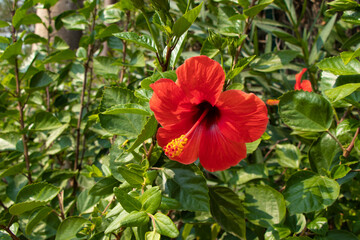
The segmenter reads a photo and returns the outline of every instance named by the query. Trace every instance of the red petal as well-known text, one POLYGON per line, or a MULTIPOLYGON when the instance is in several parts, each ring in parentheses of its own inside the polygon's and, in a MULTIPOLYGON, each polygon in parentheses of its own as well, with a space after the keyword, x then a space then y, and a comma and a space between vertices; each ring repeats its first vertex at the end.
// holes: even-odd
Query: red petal
POLYGON ((313 91, 312 88, 311 82, 308 80, 303 80, 301 84, 301 89, 305 91, 311 92, 313 91))
POLYGON ((206 56, 198 56, 187 59, 184 64, 179 67, 176 72, 178 79, 176 83, 180 86, 185 93, 190 99, 193 104, 198 104, 202 102, 206 101, 214 106, 216 102, 219 97, 222 90, 225 78, 225 74, 220 64, 206 56))
MULTIPOLYGON (((194 162, 198 159, 201 136, 202 129, 199 125, 189 137, 187 142, 182 153, 178 156, 170 159, 180 162, 184 164, 189 164, 194 162)), ((187 132, 191 126, 187 129, 187 130, 174 128, 172 129, 168 129, 160 128, 158 131, 157 136, 158 144, 162 147, 164 147, 170 142, 174 139, 179 137, 187 132)))
POLYGON ((179 86, 175 84, 172 80, 168 79, 161 79, 156 82, 150 85, 150 86, 154 91, 152 98, 150 100, 150 108, 154 113, 157 120, 163 127, 170 126, 176 124, 178 124, 180 120, 184 121, 192 119, 194 113, 192 113, 192 105, 186 97, 184 93, 179 86))
POLYGON ((204 128, 202 135, 199 153, 199 157, 201 165, 206 169, 211 172, 216 171, 220 171, 228 169, 228 168, 237 164, 246 157, 246 147, 245 143, 239 143, 232 141, 224 136, 219 129, 217 125, 214 125, 210 128, 204 128))
POLYGON ((263 101, 252 93, 248 94, 239 90, 229 90, 222 93, 216 105, 220 111, 220 117, 218 120, 217 125, 224 136, 229 139, 236 142, 252 142, 258 139, 265 131, 268 123, 267 108, 263 101))
POLYGON ((295 75, 295 77, 296 81, 294 89, 296 90, 300 90, 302 89, 301 86, 301 79, 303 75, 307 70, 307 68, 303 68, 301 72, 295 75))

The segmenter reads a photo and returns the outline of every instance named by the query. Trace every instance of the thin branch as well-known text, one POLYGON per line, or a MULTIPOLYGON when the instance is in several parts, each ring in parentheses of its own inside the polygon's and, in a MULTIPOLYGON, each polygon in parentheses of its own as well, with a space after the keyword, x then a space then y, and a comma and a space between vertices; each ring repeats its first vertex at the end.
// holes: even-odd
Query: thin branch
POLYGON ((63 205, 64 197, 64 192, 63 190, 56 196, 58 196, 59 204, 60 212, 60 216, 62 220, 65 220, 64 203, 63 205))
MULTIPOLYGON (((47 55, 51 54, 50 53, 50 39, 51 37, 49 29, 51 28, 52 21, 51 18, 51 12, 50 8, 47 8, 48 18, 47 36, 47 42, 46 46, 47 50, 47 55)), ((47 111, 49 112, 51 111, 50 102, 50 95, 49 86, 46 86, 45 90, 46 94, 46 99, 47 111)), ((46 69, 49 70, 49 64, 50 63, 46 64, 46 69)))
POLYGON ((115 196, 113 196, 113 197, 106 207, 105 208, 103 212, 102 213, 103 216, 105 214, 107 210, 115 199, 115 196))
MULTIPOLYGON (((27 172, 27 176, 29 183, 32 183, 32 179, 30 169, 30 163, 28 151, 27 141, 27 137, 25 133, 24 132, 25 127, 24 118, 24 111, 25 103, 23 106, 20 99, 21 95, 21 91, 20 87, 21 83, 19 76, 19 72, 18 61, 17 57, 15 56, 14 64, 15 70, 14 68, 15 73, 16 87, 16 96, 18 100, 18 107, 20 118, 19 120, 20 124, 20 128, 22 136, 23 145, 24 151, 24 156, 26 164, 27 172)), ((12 38, 14 43, 18 42, 17 41, 16 34, 16 30, 14 26, 12 24, 11 31, 12 38)), ((13 17, 14 17, 16 9, 16 1, 14 1, 13 4, 13 8, 11 12, 12 16, 13 17)))
POLYGON ((11 237, 13 240, 21 240, 10 230, 11 229, 3 225, 0 225, 0 229, 1 228, 7 232, 11 237))
POLYGON ((345 150, 343 153, 343 155, 346 159, 348 157, 354 146, 356 139, 357 138, 359 134, 360 128, 357 128, 357 129, 353 138, 350 144, 345 150))
POLYGON ((342 145, 338 139, 328 130, 326 132, 332 137, 341 148, 344 153, 346 150, 342 145))
POLYGON ((276 147, 276 145, 280 143, 281 142, 289 140, 287 139, 289 138, 285 138, 277 141, 276 142, 269 150, 265 155, 264 157, 264 161, 266 160, 271 153, 276 147))
MULTIPOLYGON (((128 26, 131 19, 131 13, 130 11, 126 11, 126 19, 124 23, 124 32, 128 32, 128 26)), ((126 61, 127 51, 127 43, 124 39, 123 42, 123 51, 122 62, 124 63, 126 61)), ((120 83, 122 83, 125 75, 126 69, 125 65, 124 67, 123 65, 121 70, 120 77, 120 83)), ((130 83, 130 79, 128 77, 128 84, 130 83)))

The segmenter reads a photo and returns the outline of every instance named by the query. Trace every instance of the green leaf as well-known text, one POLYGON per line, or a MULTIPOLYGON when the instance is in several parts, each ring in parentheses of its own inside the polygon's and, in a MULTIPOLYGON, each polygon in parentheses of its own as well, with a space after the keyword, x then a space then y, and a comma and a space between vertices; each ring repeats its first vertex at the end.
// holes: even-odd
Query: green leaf
POLYGON ((299 171, 292 175, 288 181, 286 188, 283 194, 285 198, 287 207, 290 213, 306 213, 316 211, 323 209, 332 204, 338 197, 340 188, 338 183, 336 181, 309 171, 299 171))
POLYGON ((35 119, 33 129, 37 131, 50 130, 56 129, 62 127, 62 125, 58 119, 52 114, 48 112, 40 112, 35 115, 35 119))
POLYGON ((349 166, 343 165, 338 165, 334 167, 331 171, 331 177, 334 179, 339 179, 344 177, 352 170, 349 166))
POLYGON ((67 218, 63 221, 61 223, 57 230, 55 240, 67 240, 76 238, 77 233, 83 228, 85 224, 90 224, 90 221, 81 217, 73 216, 67 218))
POLYGON ((155 43, 151 37, 147 35, 143 35, 139 36, 137 33, 131 32, 123 32, 121 33, 117 33, 113 34, 114 36, 123 40, 135 43, 142 47, 154 52, 157 52, 156 48, 155 43))
POLYGON ((240 59, 239 64, 238 62, 237 67, 232 70, 229 71, 226 76, 228 80, 229 79, 232 79, 238 75, 244 68, 254 60, 256 56, 254 54, 253 56, 240 59))
POLYGON ((250 67, 257 71, 264 72, 271 72, 276 70, 283 69, 286 67, 284 66, 288 64, 298 55, 298 51, 287 50, 283 50, 275 53, 267 53, 262 55, 254 60, 250 65, 250 67))
POLYGON ((10 26, 8 22, 1 20, 0 21, 0 28, 6 27, 10 26))
POLYGON ((147 213, 143 211, 137 212, 139 211, 134 211, 130 213, 122 218, 120 222, 120 227, 135 227, 143 225, 149 222, 149 217, 147 213))
POLYGON ((166 184, 169 189, 169 197, 173 198, 177 200, 181 203, 181 209, 192 211, 203 211, 208 212, 210 209, 209 202, 209 198, 207 185, 202 173, 198 167, 194 165, 184 165, 173 161, 166 163, 165 166, 164 172, 167 176, 166 184))
POLYGON ((92 194, 89 194, 89 189, 85 189, 78 195, 76 203, 76 207, 77 211, 82 214, 88 212, 86 211, 90 211, 92 207, 93 207, 101 200, 101 196, 96 196, 92 194))
POLYGON ((129 213, 130 213, 133 211, 140 211, 142 207, 142 203, 137 199, 128 194, 126 191, 120 188, 115 188, 114 191, 114 193, 116 197, 118 202, 120 202, 121 206, 129 213))
POLYGON ((52 200, 60 192, 60 188, 54 186, 50 184, 43 182, 39 182, 41 183, 35 183, 27 185, 21 189, 17 195, 16 199, 16 203, 31 201, 42 201, 46 202, 52 200))
POLYGON ((49 215, 49 214, 54 210, 50 207, 45 206, 38 209, 36 209, 32 212, 28 222, 25 230, 26 234, 30 234, 32 233, 34 228, 38 225, 38 223, 49 215))
POLYGON ((342 16, 341 19, 345 22, 358 25, 360 24, 360 14, 359 10, 354 10, 356 11, 349 10, 351 11, 345 11, 342 16))
POLYGON ((133 167, 128 167, 129 165, 128 163, 127 167, 120 166, 118 169, 119 172, 126 181, 132 185, 142 185, 144 182, 144 170, 139 167, 135 167, 136 166, 132 165, 133 167))
POLYGON ((252 187, 246 188, 245 193, 245 202, 244 200, 245 213, 248 220, 257 225, 265 227, 269 227, 274 224, 278 224, 282 223, 285 219, 286 212, 286 208, 284 198, 281 193, 277 191, 269 186, 256 186, 252 187))
POLYGON ((317 234, 324 235, 326 234, 329 228, 328 222, 326 218, 322 217, 317 217, 317 218, 310 222, 307 226, 308 229, 313 232, 317 234))
POLYGON ((26 163, 25 162, 21 162, 4 169, 0 170, 0 177, 3 178, 9 176, 15 175, 18 174, 23 173, 26 167, 26 163))
POLYGON ((219 52, 220 54, 220 50, 215 47, 210 43, 208 39, 207 39, 203 42, 202 47, 200 51, 200 55, 205 55, 209 57, 210 58, 214 58, 219 52))
POLYGON ((17 133, 0 133, 0 151, 7 151, 16 150, 16 146, 20 139, 21 139, 21 135, 17 133))
POLYGON ((49 148, 52 143, 69 127, 69 124, 66 124, 62 125, 62 126, 55 129, 51 131, 49 136, 47 137, 45 147, 48 148, 49 148))
POLYGON ((118 22, 122 20, 123 18, 123 16, 121 10, 117 8, 113 5, 109 5, 111 6, 105 8, 101 13, 102 13, 102 17, 105 23, 109 24, 118 22))
POLYGON ((160 240, 161 236, 158 232, 154 231, 150 232, 147 232, 145 235, 145 239, 148 240, 160 240))
POLYGON ((340 53, 341 58, 343 61, 345 65, 349 63, 352 59, 356 59, 355 58, 360 56, 360 48, 359 48, 355 51, 345 51, 340 53))
POLYGON ((273 0, 259 0, 258 4, 256 4, 256 5, 244 10, 244 14, 249 17, 253 17, 255 16, 270 4, 275 1, 273 0))
POLYGON ((350 232, 342 230, 331 230, 333 231, 329 231, 326 237, 327 240, 340 240, 338 239, 345 240, 358 240, 359 238, 357 236, 350 232))
POLYGON ((146 123, 143 128, 141 132, 137 137, 135 141, 130 147, 130 148, 126 150, 129 152, 134 151, 136 147, 137 147, 141 144, 146 140, 150 138, 156 133, 158 124, 154 116, 151 116, 146 123))
POLYGON ((302 214, 294 214, 292 215, 287 215, 285 223, 286 223, 286 226, 288 226, 292 232, 296 233, 297 234, 302 232, 306 226, 307 223, 306 220, 305 216, 302 214))
POLYGON ((278 159, 278 163, 283 167, 295 168, 295 169, 299 168, 300 161, 301 155, 300 150, 295 146, 291 144, 277 144, 276 147, 276 152, 278 159))
POLYGON ((181 205, 176 199, 171 198, 163 196, 162 195, 161 204, 159 208, 163 210, 166 210, 179 209, 181 205))
POLYGON ((129 90, 124 88, 118 87, 107 87, 103 89, 103 94, 99 107, 99 112, 103 112, 112 107, 116 105, 123 104, 131 103, 135 101, 136 99, 132 91, 129 90))
POLYGON ((219 225, 226 231, 242 239, 245 239, 246 224, 245 222, 244 209, 240 200, 238 196, 233 191, 226 187, 217 186, 215 187, 210 187, 209 190, 210 201, 211 213, 214 218, 219 225))
POLYGON ((7 60, 14 56, 21 55, 22 51, 22 46, 23 42, 20 40, 8 46, 3 53, 0 58, 0 61, 7 60))
POLYGON ((176 21, 173 26, 172 31, 175 37, 176 37, 180 38, 191 26, 195 21, 201 10, 203 3, 202 1, 198 6, 194 8, 187 12, 176 21))
POLYGON ((41 88, 48 86, 50 83, 54 82, 57 76, 57 75, 51 72, 47 71, 41 71, 37 73, 30 79, 29 87, 32 89, 36 89, 41 88))
POLYGON ((75 59, 76 57, 76 55, 74 51, 70 49, 67 49, 63 50, 57 51, 49 55, 43 62, 45 64, 54 62, 58 63, 62 61, 75 59))
POLYGON ((166 236, 170 238, 176 238, 179 234, 179 232, 177 228, 171 219, 167 216, 159 212, 154 215, 156 229, 160 234, 166 236))
POLYGON ((69 30, 85 30, 86 26, 89 24, 87 19, 86 19, 84 15, 76 13, 74 13, 61 18, 61 20, 63 23, 65 28, 69 30))
POLYGON ((322 61, 317 64, 317 67, 322 70, 330 72, 336 75, 353 75, 360 74, 360 63, 357 59, 352 59, 350 62, 345 65, 342 59, 338 56, 339 57, 332 57, 323 59, 322 61))
POLYGON ((264 164, 250 164, 239 170, 237 184, 243 184, 252 180, 257 179, 264 179, 268 177, 268 171, 264 164))
POLYGON ((309 64, 312 64, 319 58, 320 52, 321 49, 326 42, 332 30, 336 20, 337 16, 337 14, 335 14, 327 23, 323 29, 321 31, 318 36, 316 41, 311 50, 309 58, 309 64))
POLYGON ((112 58, 103 56, 98 56, 93 59, 93 61, 94 73, 100 76, 102 76, 106 78, 109 78, 114 80, 118 79, 119 74, 119 70, 120 70, 118 66, 112 64, 116 61, 112 58))
POLYGON ((113 177, 112 176, 108 177, 103 178, 97 182, 94 186, 93 185, 89 191, 89 194, 96 196, 100 196, 112 194, 113 192, 113 188, 119 186, 120 183, 113 177))
POLYGON ((315 141, 313 142, 311 146, 308 154, 311 167, 313 171, 323 175, 329 170, 330 170, 332 163, 335 159, 337 156, 337 154, 342 152, 342 151, 340 147, 336 142, 328 133, 325 133, 315 141))
POLYGON ((331 89, 325 91, 326 96, 328 97, 331 102, 335 102, 340 100, 350 95, 354 92, 359 90, 360 88, 360 83, 348 83, 350 84, 345 84, 335 88, 331 89))
POLYGON ((291 234, 291 232, 287 227, 279 226, 274 226, 267 228, 267 229, 264 235, 264 239, 267 240, 278 240, 283 239, 291 234))
POLYGON ((43 206, 47 204, 47 202, 43 201, 27 201, 29 202, 25 202, 17 203, 13 205, 9 208, 9 213, 13 215, 20 215, 26 212, 31 211, 41 206, 43 206))
POLYGON ((158 209, 160 206, 162 198, 161 192, 158 186, 146 190, 140 197, 139 200, 141 202, 142 206, 141 210, 142 210, 150 214, 154 214, 158 209))
POLYGON ((123 209, 121 209, 119 215, 113 220, 112 221, 107 228, 106 228, 104 233, 107 234, 116 231, 121 227, 121 223, 124 218, 130 214, 123 209))
POLYGON ((302 131, 316 132, 327 131, 330 127, 332 122, 333 116, 333 111, 331 106, 328 100, 321 96, 312 92, 300 91, 291 91, 286 93, 280 98, 279 109, 281 119, 289 126, 295 130, 302 131))

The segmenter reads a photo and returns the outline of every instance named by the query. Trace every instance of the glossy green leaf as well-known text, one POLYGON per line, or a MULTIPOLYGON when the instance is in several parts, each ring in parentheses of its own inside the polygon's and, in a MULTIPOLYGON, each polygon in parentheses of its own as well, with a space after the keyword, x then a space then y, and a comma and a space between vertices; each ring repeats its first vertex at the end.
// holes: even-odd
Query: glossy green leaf
POLYGON ((177 228, 171 219, 167 216, 159 212, 154 215, 154 216, 156 228, 158 232, 162 235, 172 238, 176 238, 179 234, 179 232, 177 228))
POLYGON ((127 227, 134 227, 143 225, 149 222, 149 217, 147 213, 143 211, 137 212, 139 211, 134 211, 130 213, 122 218, 120 222, 120 226, 127 227))
POLYGON ((345 84, 335 88, 331 89, 325 91, 326 96, 328 97, 330 101, 335 102, 340 100, 359 90, 360 88, 360 83, 348 83, 350 84, 345 84))
POLYGON ((208 188, 204 177, 202 173, 197 166, 193 165, 184 165, 173 161, 166 163, 165 167, 164 172, 167 176, 167 181, 166 183, 169 189, 169 197, 173 198, 177 200, 181 203, 181 209, 192 211, 204 211, 208 212, 210 210, 209 201, 208 188))
POLYGON ((142 185, 144 182, 144 170, 136 167, 132 168, 120 166, 118 169, 119 172, 125 180, 129 183, 133 185, 142 185))
POLYGON ((33 210, 41 206, 43 206, 47 204, 47 202, 43 201, 27 201, 29 202, 24 202, 13 204, 9 209, 9 213, 13 215, 20 215, 26 212, 32 211, 33 210))
POLYGON ((16 203, 31 201, 42 201, 46 202, 52 200, 60 192, 60 188, 54 186, 50 184, 43 182, 39 182, 41 183, 35 183, 27 185, 21 189, 17 195, 16 199, 16 203))
POLYGON ((130 152, 132 151, 146 140, 152 137, 156 133, 158 124, 154 116, 151 116, 147 121, 143 128, 141 132, 137 137, 135 141, 130 147, 130 148, 126 150, 130 152))
POLYGON ((52 114, 48 112, 40 112, 35 115, 35 119, 33 129, 38 131, 47 130, 51 130, 56 129, 62 127, 62 125, 58 119, 52 114))
POLYGON ((250 65, 250 67, 257 71, 264 72, 271 72, 276 70, 283 69, 285 65, 289 64, 298 54, 298 52, 297 51, 287 50, 283 50, 275 53, 267 53, 262 55, 254 60, 250 65))
POLYGON ((336 75, 355 75, 360 73, 360 63, 357 59, 352 59, 350 62, 345 65, 343 61, 340 56, 336 57, 332 57, 323 59, 322 61, 317 64, 317 67, 322 70, 330 72, 336 75))
POLYGON ((201 56, 202 55, 205 55, 209 57, 209 58, 213 58, 218 54, 220 53, 220 50, 214 47, 208 40, 207 38, 203 43, 202 47, 200 51, 201 56))
POLYGON ((120 188, 114 188, 114 193, 116 197, 118 202, 120 202, 121 206, 129 213, 133 211, 140 211, 142 207, 142 203, 137 199, 128 194, 126 191, 120 188))
POLYGON ((22 51, 22 48, 23 42, 19 40, 19 41, 16 42, 8 46, 0 57, 0 61, 7 60, 14 56, 21 55, 22 51))
POLYGON ((289 126, 295 130, 301 131, 318 132, 325 131, 329 129, 331 125, 333 116, 333 111, 331 106, 329 102, 323 97, 317 94, 311 92, 301 91, 293 91, 286 93, 280 98, 279 109, 281 119, 289 126))
POLYGON ((81 213, 85 213, 92 209, 101 199, 101 196, 96 196, 92 194, 89 194, 89 189, 86 189, 82 191, 77 198, 76 205, 77 210, 81 213))
POLYGON ((76 13, 72 14, 71 14, 65 17, 62 17, 61 20, 63 23, 65 28, 71 30, 85 30, 86 26, 87 26, 88 22, 84 15, 80 14, 74 14, 76 13))
POLYGON ((123 104, 131 103, 135 101, 136 99, 132 91, 129 90, 124 88, 118 87, 108 87, 103 90, 103 94, 99 107, 99 112, 103 112, 112 107, 116 105, 123 104))
POLYGON ((285 220, 286 210, 284 198, 281 193, 277 191, 269 186, 253 186, 255 187, 246 188, 245 193, 245 202, 244 200, 245 213, 248 220, 257 225, 265 227, 269 227, 275 224, 280 224, 285 220))
POLYGON ((340 147, 336 142, 328 133, 324 133, 321 137, 314 141, 310 148, 308 155, 309 156, 309 160, 311 167, 312 170, 320 174, 324 174, 327 172, 326 171, 330 170, 332 163, 335 159, 337 156, 337 154, 342 152, 341 148, 340 147))
POLYGON ((171 198, 164 196, 162 196, 161 203, 159 208, 163 210, 179 209, 181 205, 176 199, 171 198))
POLYGON ((250 164, 240 169, 238 173, 238 177, 237 184, 243 184, 252 180, 257 179, 264 179, 268 177, 268 171, 264 164, 250 164))
POLYGON ((162 198, 161 192, 158 186, 146 190, 140 197, 139 200, 141 202, 142 206, 141 210, 142 210, 148 213, 153 214, 157 211, 160 206, 162 198))
POLYGON ((124 218, 129 215, 129 213, 125 211, 125 210, 121 208, 119 215, 113 220, 112 221, 105 230, 104 234, 105 233, 106 234, 119 230, 120 226, 121 228, 121 223, 124 218))
POLYGON ((131 32, 124 32, 120 33, 117 33, 113 34, 114 36, 123 40, 135 43, 142 47, 143 47, 151 51, 155 52, 157 51, 156 48, 155 44, 151 37, 147 35, 138 35, 137 33, 131 32))
POLYGON ((21 135, 17 133, 0 133, 0 151, 3 151, 16 150, 16 146, 20 139, 21 139, 21 135))
POLYGON ((307 223, 306 220, 305 216, 302 214, 296 214, 290 215, 289 213, 286 217, 286 221, 285 222, 286 226, 288 226, 291 231, 297 234, 302 232, 306 226, 307 223))
POLYGON ((26 168, 26 163, 24 162, 20 162, 5 169, 1 169, 0 172, 0 177, 3 178, 9 176, 15 175, 18 174, 23 173, 23 172, 26 168))
POLYGON ((292 213, 306 213, 316 211, 323 209, 332 204, 338 197, 340 188, 338 183, 336 181, 309 171, 299 171, 292 175, 288 181, 284 194, 285 199, 288 210, 292 213))
POLYGON ((352 11, 353 10, 354 10, 353 8, 352 10, 348 11, 345 11, 342 16, 341 19, 345 22, 358 25, 360 24, 360 12, 358 10, 352 11))
POLYGON ((55 240, 67 240, 71 239, 76 238, 77 233, 84 227, 85 227, 85 224, 89 224, 91 222, 85 218, 73 216, 67 218, 63 221, 61 223, 57 231, 55 240))
POLYGON ((358 237, 352 233, 347 231, 341 230, 331 230, 333 231, 329 231, 326 237, 327 240, 340 240, 338 239, 345 240, 358 240, 358 237))
POLYGON ((338 165, 333 168, 332 167, 331 173, 331 177, 334 179, 339 179, 344 177, 352 170, 349 166, 343 165, 338 165))
POLYGON ((237 67, 232 70, 231 70, 226 74, 226 78, 228 79, 232 79, 242 72, 245 68, 247 66, 254 60, 256 56, 254 54, 253 56, 245 58, 240 59, 240 60, 237 65, 237 67))
POLYGON ((286 167, 298 169, 299 167, 301 155, 300 150, 295 146, 291 144, 277 144, 276 147, 276 154, 278 158, 278 162, 281 166, 286 167))
POLYGON ((114 80, 118 79, 119 74, 119 70, 120 70, 118 66, 112 64, 116 61, 115 60, 109 57, 101 56, 99 56, 93 59, 93 63, 94 73, 100 76, 102 76, 106 78, 114 79, 114 80))
POLYGON ((50 72, 45 71, 41 71, 37 73, 30 79, 30 82, 29 87, 33 89, 46 87, 47 86, 51 83, 55 81, 57 75, 50 72))
POLYGON ((195 21, 201 10, 203 3, 202 1, 198 6, 194 8, 187 12, 177 20, 174 24, 172 29, 174 36, 180 38, 191 26, 195 21))
POLYGON ((100 180, 94 185, 93 185, 89 191, 89 194, 96 196, 108 195, 113 193, 113 188, 119 186, 120 183, 113 177, 111 176, 112 177, 107 177, 103 178, 100 180))
POLYGON ((25 230, 26 234, 31 234, 33 230, 38 224, 41 221, 49 215, 49 214, 54 210, 50 207, 45 206, 38 209, 34 210, 29 218, 29 222, 27 223, 26 228, 25 230))
POLYGON ((270 4, 275 1, 273 0, 260 0, 256 5, 244 10, 244 14, 249 17, 253 17, 257 15, 259 13, 270 4))
POLYGON ((210 203, 210 207, 211 213, 214 218, 219 225, 226 231, 240 238, 245 238, 246 226, 245 222, 244 209, 242 204, 239 198, 233 191, 228 188, 219 186, 209 188, 210 203))
POLYGON ((48 63, 59 62, 67 60, 70 60, 75 59, 76 55, 74 51, 70 49, 67 49, 63 50, 57 51, 51 54, 44 60, 44 64, 48 63))
POLYGON ((321 49, 326 42, 332 30, 336 20, 337 16, 337 14, 336 14, 329 20, 328 20, 325 26, 321 31, 317 37, 316 41, 311 50, 309 58, 309 64, 312 64, 319 58, 320 52, 321 49))
POLYGON ((0 21, 0 28, 7 27, 9 26, 9 23, 5 21, 1 20, 0 21))
POLYGON ((278 240, 283 239, 291 234, 291 232, 287 227, 279 226, 268 227, 264 235, 264 240, 278 240))
POLYGON ((147 232, 145 236, 145 239, 148 240, 160 240, 161 236, 158 232, 154 231, 150 232, 147 232))
POLYGON ((307 226, 308 229, 313 232, 317 234, 324 235, 326 234, 329 228, 328 221, 325 217, 317 217, 317 218, 310 222, 307 226))
POLYGON ((340 53, 341 58, 343 61, 345 65, 349 63, 352 59, 356 59, 355 58, 360 56, 360 48, 359 48, 355 51, 345 51, 340 53))

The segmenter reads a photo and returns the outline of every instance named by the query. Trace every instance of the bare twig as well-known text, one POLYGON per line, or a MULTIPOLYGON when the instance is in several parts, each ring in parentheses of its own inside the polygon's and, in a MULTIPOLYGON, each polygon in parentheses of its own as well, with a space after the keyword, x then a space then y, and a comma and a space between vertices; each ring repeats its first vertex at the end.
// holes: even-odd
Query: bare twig
MULTIPOLYGON (((130 11, 126 11, 126 19, 124 23, 124 32, 128 32, 128 26, 131 19, 131 13, 130 11)), ((124 39, 122 42, 123 44, 123 51, 122 62, 124 63, 126 61, 127 51, 127 43, 124 39)), ((120 83, 122 83, 125 75, 126 69, 125 65, 124 67, 123 65, 121 70, 120 77, 120 83)), ((130 83, 130 79, 128 77, 128 84, 130 83)))
POLYGON ((338 139, 328 130, 326 132, 332 137, 341 148, 344 153, 346 150, 342 145, 338 139))
POLYGON ((59 204, 60 212, 60 216, 63 221, 65 219, 64 204, 63 205, 64 198, 64 192, 63 190, 56 196, 58 196, 59 204))
POLYGON ((289 138, 285 138, 277 141, 276 142, 269 150, 265 155, 264 157, 264 161, 266 160, 271 153, 276 147, 276 145, 280 143, 281 142, 289 140, 287 139, 289 138))
POLYGON ((1 228, 7 232, 11 237, 13 240, 21 240, 10 230, 11 229, 3 225, 0 225, 0 229, 1 228))
MULTIPOLYGON (((21 91, 20 87, 21 83, 19 76, 19 72, 18 61, 17 57, 15 55, 14 64, 15 70, 16 90, 16 96, 18 100, 18 107, 20 118, 19 120, 20 124, 20 128, 22 137, 24 152, 24 156, 26 164, 27 172, 27 176, 29 183, 32 183, 32 179, 30 169, 30 163, 28 151, 27 140, 28 140, 26 135, 24 132, 25 128, 24 117, 24 111, 25 103, 23 106, 20 99, 21 95, 21 91)), ((11 32, 13 43, 17 42, 16 34, 16 30, 14 26, 11 27, 11 32)), ((13 4, 13 8, 11 11, 12 17, 14 17, 16 9, 16 1, 14 1, 13 4)))
POLYGON ((343 153, 343 155, 346 159, 348 157, 354 146, 356 139, 357 138, 359 134, 360 128, 357 128, 357 129, 353 138, 350 144, 345 150, 343 153))
POLYGON ((102 213, 103 216, 105 214, 107 210, 115 199, 115 196, 113 196, 113 197, 106 207, 105 208, 103 212, 102 213))

